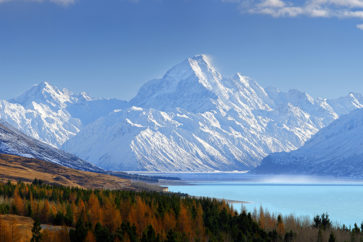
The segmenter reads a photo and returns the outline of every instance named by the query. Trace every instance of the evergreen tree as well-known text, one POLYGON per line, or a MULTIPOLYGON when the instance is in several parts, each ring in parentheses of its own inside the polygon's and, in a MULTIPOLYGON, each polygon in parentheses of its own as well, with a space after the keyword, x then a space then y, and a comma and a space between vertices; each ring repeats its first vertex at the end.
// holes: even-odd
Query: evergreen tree
POLYGON ((313 227, 318 228, 320 228, 322 220, 321 222, 321 219, 319 215, 316 215, 313 220, 314 222, 313 227))
POLYGON ((66 214, 64 218, 64 221, 67 226, 72 226, 73 222, 73 213, 70 205, 68 203, 66 210, 66 214))
POLYGON ((335 236, 333 232, 331 232, 329 237, 329 241, 327 242, 335 242, 336 240, 335 236))
POLYGON ((360 233, 360 229, 356 223, 354 223, 354 227, 352 231, 354 233, 360 233))
POLYGON ((31 242, 39 242, 41 239, 42 235, 40 231, 41 231, 41 228, 40 223, 38 219, 37 218, 34 222, 32 230, 32 237, 31 242))
POLYGON ((150 225, 149 225, 144 232, 142 237, 141 242, 160 242, 160 238, 158 234, 157 236, 152 226, 150 225))
POLYGON ((284 241, 287 242, 292 242, 294 238, 294 234, 293 231, 290 230, 290 232, 288 232, 285 234, 284 241))
POLYGON ((321 220, 322 226, 324 230, 330 228, 331 226, 331 222, 329 218, 329 216, 330 215, 323 213, 321 217, 321 220))
POLYGON ((113 242, 114 240, 113 236, 112 235, 108 229, 107 227, 103 227, 100 223, 97 223, 95 227, 95 231, 96 241, 99 242, 113 242))
POLYGON ((177 242, 177 236, 175 232, 171 230, 169 230, 167 234, 167 238, 166 242, 177 242))
POLYGON ((85 241, 86 235, 87 237, 88 229, 83 220, 83 214, 81 214, 79 219, 78 220, 76 225, 76 229, 74 230, 75 229, 70 230, 70 238, 72 242, 81 242, 85 241))
POLYGON ((322 230, 320 228, 318 232, 317 242, 323 242, 322 230))

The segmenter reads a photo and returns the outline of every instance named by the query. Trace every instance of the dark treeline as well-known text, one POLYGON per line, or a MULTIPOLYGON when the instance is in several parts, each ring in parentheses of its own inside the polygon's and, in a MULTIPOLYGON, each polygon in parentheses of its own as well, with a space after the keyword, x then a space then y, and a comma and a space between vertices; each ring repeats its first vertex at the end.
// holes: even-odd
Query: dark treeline
POLYGON ((333 228, 326 214, 315 219, 313 223, 305 224, 291 218, 274 217, 263 211, 251 214, 246 212, 237 213, 227 203, 213 199, 201 198, 196 198, 170 193, 121 191, 97 190, 89 190, 44 184, 36 179, 32 184, 16 183, 0 184, 0 214, 14 214, 33 218, 36 222, 34 224, 34 236, 43 241, 138 241, 277 241, 304 241, 301 234, 308 233, 312 236, 307 241, 345 241, 336 239, 349 236, 349 241, 360 241, 361 228, 357 227, 353 229, 333 228), (53 237, 45 232, 39 236, 39 224, 45 224, 63 226, 58 235, 53 237))

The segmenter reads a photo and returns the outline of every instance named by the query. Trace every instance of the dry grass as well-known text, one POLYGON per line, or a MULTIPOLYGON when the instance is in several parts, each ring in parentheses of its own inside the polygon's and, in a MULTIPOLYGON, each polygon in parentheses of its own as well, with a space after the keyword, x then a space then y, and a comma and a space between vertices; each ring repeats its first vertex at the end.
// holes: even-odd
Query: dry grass
MULTIPOLYGON (((32 237, 32 230, 34 222, 32 218, 14 215, 0 215, 0 242, 12 242, 10 241, 18 242, 29 242, 32 237)), ((66 242, 70 240, 68 234, 69 232, 69 228, 61 226, 41 225, 42 229, 41 231, 42 235, 42 241, 53 242, 62 241, 66 242)))
POLYGON ((33 226, 33 221, 31 218, 13 215, 0 215, 0 242, 16 241, 19 242, 28 242, 32 239, 32 234, 31 230, 33 226))
POLYGON ((0 181, 5 182, 9 180, 14 181, 32 182, 35 178, 51 184, 56 184, 66 186, 77 187, 91 189, 106 189, 137 190, 132 185, 130 180, 124 179, 114 176, 90 172, 81 171, 65 167, 49 162, 33 159, 10 155, 0 154, 0 181))

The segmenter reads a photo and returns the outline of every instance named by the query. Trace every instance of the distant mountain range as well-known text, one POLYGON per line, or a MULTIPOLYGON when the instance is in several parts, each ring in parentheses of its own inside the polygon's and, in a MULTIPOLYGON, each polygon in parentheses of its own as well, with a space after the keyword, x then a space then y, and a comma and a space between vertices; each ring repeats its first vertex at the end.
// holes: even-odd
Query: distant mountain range
POLYGON ((136 96, 128 102, 114 99, 94 99, 83 93, 76 95, 65 89, 61 90, 45 82, 35 86, 18 98, 0 102, 0 117, 22 131, 55 147, 61 148, 107 170, 192 171, 214 171, 249 170, 258 166, 263 158, 274 152, 288 152, 299 148, 317 132, 350 111, 363 107, 363 96, 353 93, 341 98, 330 100, 323 98, 314 98, 306 93, 294 89, 284 93, 276 88, 263 88, 256 82, 238 73, 233 77, 223 77, 214 67, 206 56, 198 55, 187 59, 169 70, 161 79, 151 80, 143 85, 136 96))
POLYGON ((0 100, 0 118, 19 130, 32 137, 55 147, 61 147, 62 144, 79 132, 82 127, 94 121, 100 117, 107 114, 117 108, 125 106, 127 102, 114 99, 96 99, 89 97, 86 93, 74 94, 65 88, 61 90, 53 86, 46 82, 43 82, 34 86, 19 97, 9 100, 0 100))
POLYGON ((286 152, 272 154, 265 158, 262 163, 255 171, 256 173, 275 174, 294 174, 325 175, 347 177, 363 177, 363 109, 359 109, 341 117, 327 127, 322 129, 315 135, 303 146, 297 150, 288 153, 286 152))

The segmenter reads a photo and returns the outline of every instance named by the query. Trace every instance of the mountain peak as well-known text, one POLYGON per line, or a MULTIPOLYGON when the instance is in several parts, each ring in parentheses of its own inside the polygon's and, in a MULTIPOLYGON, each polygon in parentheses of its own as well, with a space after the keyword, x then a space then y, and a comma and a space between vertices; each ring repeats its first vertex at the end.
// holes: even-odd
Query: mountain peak
POLYGON ((39 104, 43 103, 44 104, 51 104, 51 106, 55 107, 66 102, 69 102, 71 93, 66 89, 61 90, 45 81, 43 81, 38 84, 34 85, 28 90, 16 98, 9 100, 27 107, 31 106, 34 101, 39 104))
POLYGON ((187 59, 171 68, 165 75, 164 78, 172 79, 177 80, 181 80, 186 79, 193 75, 198 77, 199 80, 204 79, 206 79, 206 75, 211 74, 219 78, 220 78, 221 75, 217 72, 215 67, 212 65, 210 57, 206 55, 195 55, 195 56, 187 58, 187 59))
POLYGON ((185 109, 196 111, 206 110, 212 108, 211 99, 216 99, 220 89, 222 89, 222 75, 216 71, 209 57, 205 55, 196 55, 186 59, 173 67, 160 79, 152 80, 146 83, 140 88, 138 94, 129 102, 135 106, 156 106, 161 109, 172 107, 181 107, 185 109), (194 103, 196 102, 203 106, 203 109, 194 103))
POLYGON ((204 54, 199 54, 201 55, 196 55, 192 57, 189 57, 188 59, 189 63, 193 62, 194 61, 199 63, 197 64, 205 65, 211 68, 214 68, 211 62, 211 58, 204 54))
POLYGON ((47 81, 43 81, 39 83, 34 85, 33 86, 28 92, 32 90, 34 92, 44 93, 45 92, 49 93, 52 92, 60 92, 60 90, 56 87, 52 85, 48 82, 47 81))
POLYGON ((52 84, 51 86, 47 81, 42 81, 38 84, 37 84, 33 86, 38 86, 38 87, 43 89, 44 88, 53 88, 52 84))

